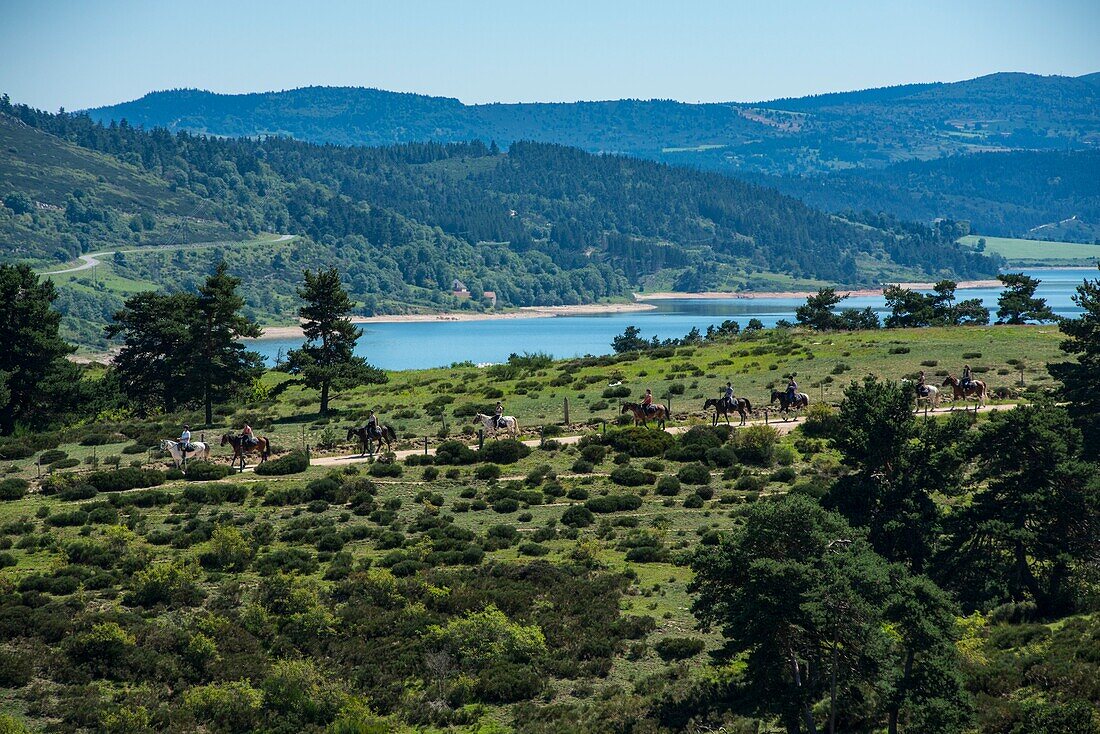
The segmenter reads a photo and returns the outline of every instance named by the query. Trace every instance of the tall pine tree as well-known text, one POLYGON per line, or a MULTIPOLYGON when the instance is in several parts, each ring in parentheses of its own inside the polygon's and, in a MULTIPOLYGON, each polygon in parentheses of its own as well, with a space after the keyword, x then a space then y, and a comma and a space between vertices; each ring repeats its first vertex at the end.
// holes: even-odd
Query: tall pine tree
POLYGON ((0 435, 10 435, 18 424, 33 428, 45 426, 57 418, 59 413, 71 406, 77 392, 73 387, 79 383, 79 369, 64 358, 75 350, 59 336, 60 314, 51 307, 57 296, 53 283, 50 279, 41 280, 27 265, 0 265, 0 363, 0 435))
POLYGON ((191 374, 200 393, 205 412, 205 424, 212 425, 213 403, 227 400, 247 387, 263 371, 262 356, 247 350, 240 342, 241 338, 258 337, 263 333, 257 324, 241 313, 245 301, 236 292, 241 280, 228 274, 228 267, 221 261, 200 289, 192 324, 191 335, 194 352, 194 367, 191 374))
POLYGON ((1093 280, 1084 280, 1073 297, 1074 302, 1085 311, 1076 319, 1063 319, 1059 328, 1068 338, 1060 344, 1063 352, 1076 357, 1075 361, 1050 364, 1048 368, 1052 375, 1061 381, 1063 387, 1061 391, 1066 403, 1066 409, 1083 432, 1086 446, 1100 446, 1100 278, 1093 280))
POLYGON ((353 325, 349 317, 354 305, 343 287, 336 267, 315 272, 304 270, 304 282, 297 295, 305 302, 299 310, 299 316, 304 320, 303 329, 307 340, 301 349, 291 351, 288 357, 289 372, 302 375, 307 386, 320 391, 320 415, 327 415, 332 391, 356 385, 386 382, 388 378, 384 372, 367 364, 363 358, 354 356, 354 346, 363 332, 353 325))

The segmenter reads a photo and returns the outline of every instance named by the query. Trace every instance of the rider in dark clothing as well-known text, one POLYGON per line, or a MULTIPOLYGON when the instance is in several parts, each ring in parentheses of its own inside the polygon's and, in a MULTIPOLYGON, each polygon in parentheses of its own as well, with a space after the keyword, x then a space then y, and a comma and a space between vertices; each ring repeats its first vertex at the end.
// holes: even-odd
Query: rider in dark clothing
POLYGON ((961 381, 961 385, 964 390, 969 389, 973 381, 971 368, 968 364, 963 367, 961 381))
POLYGON ((926 397, 928 393, 926 382, 926 375, 924 370, 921 370, 919 374, 916 386, 917 392, 921 397, 926 397))
POLYGON ((379 435, 378 420, 374 410, 370 410, 366 422, 365 427, 368 437, 375 437, 379 435))
POLYGON ((789 380, 787 387, 787 395, 789 403, 794 403, 797 398, 798 385, 793 376, 789 380))
POLYGON ((641 404, 643 409, 646 414, 651 414, 653 411, 653 398, 651 389, 647 388, 641 404))
POLYGON ((255 437, 252 428, 247 424, 245 424, 242 430, 241 438, 246 446, 252 446, 259 442, 255 437))
POLYGON ((502 403, 498 401, 494 411, 495 426, 499 429, 504 428, 503 413, 504 409, 502 403))

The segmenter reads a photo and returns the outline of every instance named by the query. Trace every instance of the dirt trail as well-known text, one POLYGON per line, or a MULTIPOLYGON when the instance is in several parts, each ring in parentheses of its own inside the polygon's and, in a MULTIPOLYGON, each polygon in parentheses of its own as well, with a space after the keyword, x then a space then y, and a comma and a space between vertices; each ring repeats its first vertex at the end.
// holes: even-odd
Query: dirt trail
MULTIPOLYGON (((353 455, 316 457, 311 460, 311 466, 340 466, 371 461, 372 456, 353 455)), ((805 422, 805 417, 797 417, 785 422, 781 419, 757 420, 749 420, 745 426, 768 425, 776 429, 780 435, 786 435, 805 422)), ((422 454, 435 455, 435 448, 419 448, 395 451, 396 458, 400 460, 412 455, 422 454)), ((579 443, 584 434, 554 437, 553 440, 566 445, 579 443)), ((998 405, 988 405, 976 411, 985 413, 1000 409, 1012 409, 1016 407, 1016 402, 998 405)), ((669 434, 678 434, 688 431, 692 426, 671 426, 665 429, 669 434)), ((932 411, 928 411, 929 415, 949 414, 952 410, 948 408, 942 408, 932 411)), ((540 443, 540 439, 529 439, 521 442, 530 447, 537 447, 540 443)), ((740 428, 734 423, 733 429, 740 428)), ((925 415, 923 411, 917 415, 925 415)))

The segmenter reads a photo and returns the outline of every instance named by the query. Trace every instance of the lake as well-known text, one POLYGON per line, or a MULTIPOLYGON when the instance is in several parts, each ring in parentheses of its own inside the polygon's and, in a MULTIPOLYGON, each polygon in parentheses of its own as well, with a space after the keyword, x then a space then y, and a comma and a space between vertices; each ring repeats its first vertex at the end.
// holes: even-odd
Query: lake
MULTIPOLYGON (((696 326, 701 330, 731 318, 743 326, 754 317, 769 327, 782 319, 794 322, 794 309, 805 302, 803 298, 728 299, 682 299, 654 301, 655 311, 545 318, 362 324, 363 333, 355 351, 376 366, 390 370, 431 368, 469 360, 476 363, 505 361, 511 353, 546 352, 557 358, 609 354, 611 339, 630 325, 639 327, 644 337, 679 338, 696 326)), ((1097 270, 1065 269, 1037 269, 1024 272, 1042 280, 1038 293, 1058 315, 1073 316, 1082 312, 1070 299, 1084 277, 1095 277, 1097 270)), ((249 345, 272 363, 280 350, 299 348, 302 338, 256 340, 249 345)), ((992 308, 994 321, 999 288, 975 288, 956 291, 958 299, 981 298, 985 306, 992 308)), ((868 306, 881 313, 886 313, 884 298, 880 295, 845 299, 842 306, 862 309, 868 306)))

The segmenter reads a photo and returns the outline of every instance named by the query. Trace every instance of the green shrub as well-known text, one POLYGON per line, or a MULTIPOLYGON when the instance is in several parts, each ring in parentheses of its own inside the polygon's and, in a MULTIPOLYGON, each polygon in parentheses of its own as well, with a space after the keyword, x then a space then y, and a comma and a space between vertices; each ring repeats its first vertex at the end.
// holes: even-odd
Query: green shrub
POLYGON ((825 403, 814 403, 806 409, 806 419, 801 429, 805 436, 827 438, 834 434, 837 428, 837 412, 833 407, 825 403))
POLYGON ((701 485, 708 484, 711 478, 709 468, 702 464, 689 464, 682 467, 677 473, 677 477, 681 483, 692 485, 701 485))
POLYGON ((233 468, 228 465, 218 464, 205 461, 192 461, 187 464, 185 471, 185 478, 190 481, 213 481, 225 478, 234 472, 233 468))
POLYGON ((80 460, 75 458, 64 458, 53 463, 48 467, 52 470, 59 470, 77 467, 80 465, 80 460))
POLYGON ((78 509, 70 511, 53 514, 44 519, 46 524, 55 527, 71 527, 83 525, 88 521, 88 512, 78 509))
POLYGON ((18 441, 13 441, 0 445, 0 460, 13 460, 29 458, 35 453, 34 449, 25 443, 18 441))
POLYGON ((518 546, 518 550, 521 555, 532 556, 543 556, 549 553, 549 548, 538 543, 528 541, 522 543, 518 546))
POLYGON ((702 639, 688 637, 668 637, 660 640, 653 646, 655 651, 665 662, 688 659, 701 653, 706 648, 702 639))
POLYGON ((151 469, 141 469, 128 467, 112 471, 99 471, 88 474, 83 480, 101 492, 122 491, 133 489, 157 486, 165 482, 165 474, 159 470, 151 469))
POLYGON ((625 453, 633 457, 645 458, 663 455, 675 442, 675 438, 665 431, 653 430, 640 427, 630 427, 624 429, 609 431, 605 439, 606 443, 618 451, 625 453))
POLYGON ((754 425, 740 430, 737 435, 737 454, 743 462, 766 466, 770 466, 774 458, 775 449, 779 439, 778 431, 769 426, 754 425))
POLYGON ((486 481, 497 479, 501 476, 502 472, 500 466, 494 463, 488 463, 477 466, 474 471, 474 477, 479 480, 486 481))
POLYGON ((561 523, 567 526, 575 528, 583 528, 592 525, 594 521, 593 513, 586 507, 582 505, 573 505, 565 510, 561 518, 561 523))
POLYGON ((492 503, 492 509, 496 512, 505 514, 517 511, 519 508, 519 502, 517 499, 510 497, 503 497, 492 503))
POLYGON ((625 385, 620 385, 618 386, 608 387, 603 390, 601 395, 605 399, 617 399, 630 397, 631 391, 629 387, 625 385))
POLYGON ((703 507, 704 499, 694 492, 686 497, 683 503, 683 508, 696 509, 703 507))
POLYGON ((7 478, 0 481, 0 500, 16 500, 21 499, 26 495, 29 485, 27 481, 17 478, 7 478))
POLYGON ((656 493, 662 496, 676 496, 681 491, 681 484, 679 478, 672 476, 664 476, 657 482, 656 493))
POLYGON ((500 464, 512 464, 527 456, 531 453, 531 448, 514 439, 500 439, 486 442, 477 456, 479 460, 500 464))
POLYGON ((422 479, 429 482, 434 481, 438 478, 440 472, 438 468, 434 466, 428 466, 423 469, 422 475, 422 479))
POLYGON ((636 487, 654 483, 657 477, 651 473, 642 471, 629 466, 620 466, 613 470, 610 474, 611 481, 622 486, 636 487))
POLYGON ((604 514, 613 512, 634 510, 639 508, 642 504, 642 500, 639 496, 631 494, 619 495, 609 495, 594 497, 586 501, 585 506, 594 513, 604 514))
POLYGON ((797 473, 793 466, 784 466, 772 473, 770 480, 774 482, 787 483, 792 483, 797 477, 797 473))
POLYGON ((737 454, 733 447, 729 446, 720 446, 722 447, 711 448, 706 451, 706 460, 708 464, 720 468, 727 468, 734 465, 737 461, 737 454))
POLYGON ((586 474, 594 471, 594 467, 592 463, 583 458, 579 458, 571 465, 571 471, 578 474, 586 474))
POLYGON ((67 452, 59 449, 52 449, 44 451, 39 457, 37 462, 41 465, 48 465, 68 457, 67 452))
POLYGON ((467 465, 476 463, 478 460, 478 453, 461 441, 452 440, 442 442, 437 448, 435 456, 434 463, 438 465, 467 465))
POLYGON ((125 446, 121 449, 121 453, 125 455, 132 455, 145 453, 149 449, 145 446, 138 443, 133 443, 125 446))
POLYGON ((566 497, 573 500, 587 500, 589 496, 589 492, 585 489, 581 487, 574 487, 567 492, 566 497))
POLYGON ((309 468, 309 456, 303 451, 293 451, 280 457, 263 462, 255 467, 255 473, 259 475, 286 475, 304 472, 309 468))
POLYGON ((83 446, 100 446, 118 442, 126 437, 100 432, 94 432, 85 435, 79 443, 83 446))
POLYGON ((583 459, 595 465, 601 463, 606 456, 607 450, 604 446, 597 444, 590 444, 581 447, 580 454, 583 459))
POLYGON ((396 462, 390 462, 376 461, 369 466, 368 475, 375 477, 388 477, 393 478, 400 477, 403 472, 403 468, 401 464, 396 462))

